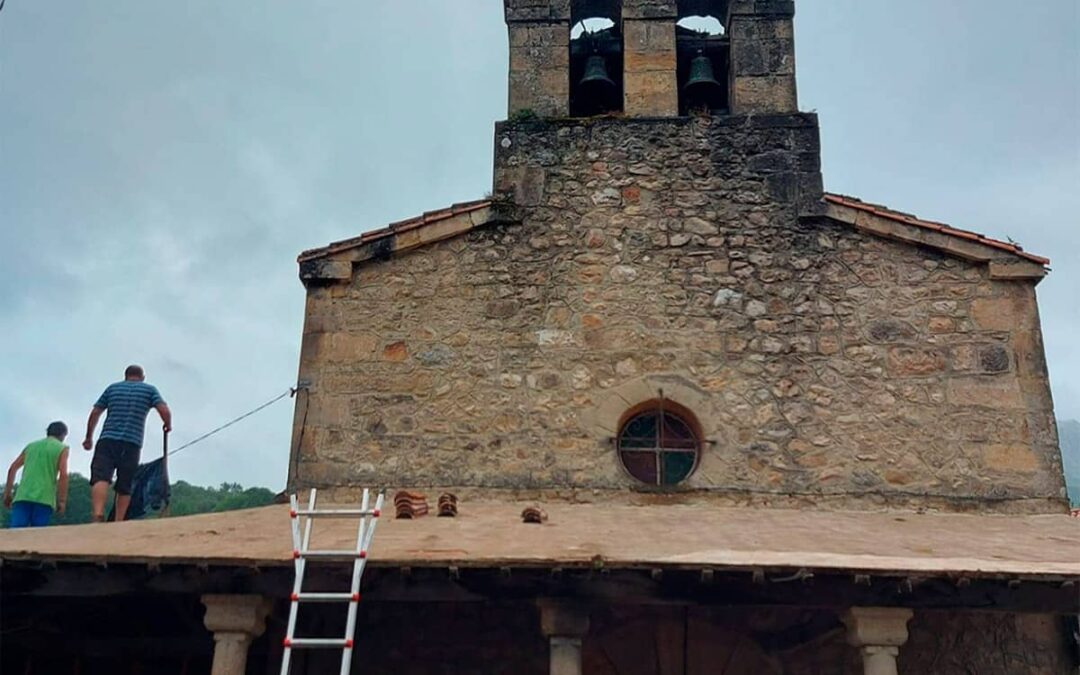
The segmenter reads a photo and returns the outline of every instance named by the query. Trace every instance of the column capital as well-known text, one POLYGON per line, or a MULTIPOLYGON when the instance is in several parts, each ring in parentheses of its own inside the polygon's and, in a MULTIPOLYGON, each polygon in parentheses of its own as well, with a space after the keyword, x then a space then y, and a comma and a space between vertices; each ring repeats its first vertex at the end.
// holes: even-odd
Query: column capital
POLYGON ((589 624, 589 613, 586 607, 579 604, 565 601, 546 599, 540 599, 538 603, 541 614, 541 630, 544 636, 550 638, 581 638, 588 632, 589 624))
POLYGON ((208 594, 202 596, 201 600, 206 609, 204 620, 205 627, 213 633, 239 633, 255 638, 261 635, 265 629, 265 620, 273 605, 269 599, 259 595, 208 594))
POLYGON ((863 607, 852 607, 841 617, 848 629, 847 640, 849 644, 856 647, 877 649, 890 648, 894 650, 893 654, 898 653, 897 648, 905 643, 908 638, 907 624, 913 616, 913 610, 904 608, 863 607))

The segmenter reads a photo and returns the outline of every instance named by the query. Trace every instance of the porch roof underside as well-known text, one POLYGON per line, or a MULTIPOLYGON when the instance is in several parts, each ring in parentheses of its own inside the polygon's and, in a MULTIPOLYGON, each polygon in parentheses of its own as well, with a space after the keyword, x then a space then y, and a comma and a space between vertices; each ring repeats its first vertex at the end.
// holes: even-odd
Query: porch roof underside
MULTIPOLYGON (((676 505, 643 506, 555 503, 541 505, 550 518, 542 525, 524 524, 520 517, 524 502, 465 501, 457 518, 424 517, 413 521, 381 517, 368 560, 374 566, 563 567, 603 565, 608 568, 661 567, 735 569, 791 568, 921 576, 972 576, 1080 578, 1080 521, 1065 515, 1010 516, 896 512, 847 512, 676 505)), ((275 505, 252 510, 121 523, 0 531, 0 559, 181 564, 287 566, 291 561, 291 538, 287 505, 275 505)), ((317 520, 311 548, 346 549, 355 547, 355 520, 317 520)))

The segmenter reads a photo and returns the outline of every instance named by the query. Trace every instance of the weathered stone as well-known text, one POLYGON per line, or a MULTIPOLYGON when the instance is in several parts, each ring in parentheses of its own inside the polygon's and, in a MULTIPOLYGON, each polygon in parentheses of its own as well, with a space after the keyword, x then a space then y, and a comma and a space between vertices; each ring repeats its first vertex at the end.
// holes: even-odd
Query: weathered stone
POLYGON ((618 265, 613 267, 610 273, 611 279, 618 283, 626 283, 634 281, 638 276, 638 272, 634 267, 626 265, 618 265))
POLYGON ((991 470, 1003 473, 1011 473, 1015 472, 1028 474, 1033 473, 1039 468, 1039 459, 1028 446, 1020 445, 1008 445, 994 444, 986 447, 984 453, 984 461, 987 468, 991 470))
POLYGON ((719 227, 716 225, 700 218, 689 218, 684 222, 683 227, 684 231, 694 234, 707 236, 719 233, 719 227))
POLYGON ((487 303, 485 310, 485 315, 490 318, 497 319, 507 318, 512 316, 519 310, 519 302, 512 300, 498 300, 487 303))
POLYGON ((435 345, 434 347, 421 351, 416 354, 416 358, 422 365, 429 366, 441 366, 446 365, 452 362, 456 355, 452 349, 444 345, 435 345))
POLYGON ((870 340, 880 343, 886 343, 912 340, 916 337, 917 333, 913 327, 907 323, 891 319, 888 319, 871 322, 868 326, 867 334, 870 340))
POLYGON ((383 352, 383 359, 387 361, 396 362, 404 361, 408 356, 408 350, 405 342, 398 341, 384 345, 383 352))
POLYGON ((943 351, 936 349, 928 349, 897 347, 889 350, 889 364, 891 370, 897 377, 924 376, 944 371, 947 361, 943 351))
POLYGON ((951 403, 958 405, 971 405, 1002 409, 1015 409, 1023 407, 1022 395, 1018 383, 1014 380, 1004 380, 996 378, 976 377, 959 377, 948 380, 948 398, 951 403))
POLYGON ((982 371, 989 373, 1000 373, 1008 371, 1010 366, 1009 351, 1000 345, 993 345, 984 347, 979 350, 979 364, 982 371))

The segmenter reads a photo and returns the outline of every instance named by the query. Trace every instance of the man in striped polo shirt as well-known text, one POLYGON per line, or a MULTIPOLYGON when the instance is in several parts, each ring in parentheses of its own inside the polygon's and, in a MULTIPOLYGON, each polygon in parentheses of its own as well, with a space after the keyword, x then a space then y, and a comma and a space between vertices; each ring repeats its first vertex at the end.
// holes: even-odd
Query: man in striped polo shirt
POLYGON ((151 408, 156 409, 161 418, 166 434, 171 430, 171 412, 156 388, 146 383, 143 368, 133 364, 125 370, 125 380, 108 386, 94 405, 89 416, 83 447, 88 451, 94 448, 93 436, 98 420, 103 413, 108 412, 91 464, 91 491, 92 515, 95 522, 103 522, 108 487, 116 473, 115 491, 117 495, 115 512, 116 522, 124 520, 130 499, 133 476, 139 464, 140 452, 143 443, 146 418, 151 408))

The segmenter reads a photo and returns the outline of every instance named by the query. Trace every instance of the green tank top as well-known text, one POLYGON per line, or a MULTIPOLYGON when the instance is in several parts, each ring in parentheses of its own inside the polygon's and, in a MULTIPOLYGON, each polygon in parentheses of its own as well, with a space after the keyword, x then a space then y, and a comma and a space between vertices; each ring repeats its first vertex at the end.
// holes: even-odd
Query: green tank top
POLYGON ((13 502, 23 501, 41 504, 55 508, 56 502, 57 473, 60 456, 67 446, 55 438, 48 437, 30 444, 24 450, 24 464, 13 502))

